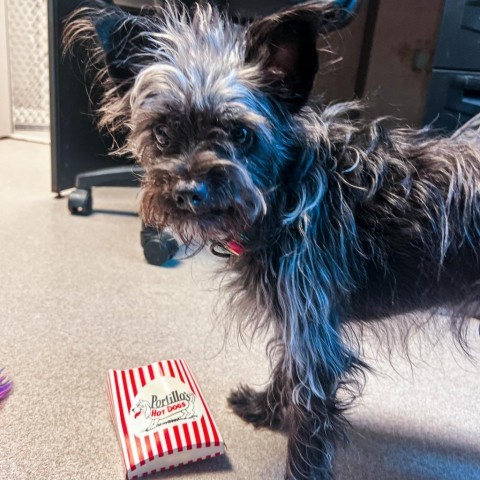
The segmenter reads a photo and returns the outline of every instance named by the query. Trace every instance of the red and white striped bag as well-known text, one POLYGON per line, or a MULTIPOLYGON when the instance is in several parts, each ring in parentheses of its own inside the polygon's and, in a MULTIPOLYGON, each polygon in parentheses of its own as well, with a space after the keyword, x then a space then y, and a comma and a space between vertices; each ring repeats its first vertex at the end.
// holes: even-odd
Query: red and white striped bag
POLYGON ((125 370, 108 370, 107 392, 112 417, 120 441, 127 478, 133 479, 175 467, 224 454, 224 443, 194 376, 185 360, 164 360, 147 366, 125 370))

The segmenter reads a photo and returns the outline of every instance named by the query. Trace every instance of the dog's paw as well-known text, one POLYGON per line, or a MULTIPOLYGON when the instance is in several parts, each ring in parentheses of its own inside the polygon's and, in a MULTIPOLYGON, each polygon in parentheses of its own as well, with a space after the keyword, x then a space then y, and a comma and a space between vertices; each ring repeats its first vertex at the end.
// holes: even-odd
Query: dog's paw
POLYGON ((241 385, 237 390, 233 390, 227 400, 230 407, 240 418, 258 428, 267 427, 265 428, 277 429, 281 427, 282 421, 281 408, 277 405, 270 405, 267 399, 267 394, 264 392, 258 392, 247 386, 241 385))

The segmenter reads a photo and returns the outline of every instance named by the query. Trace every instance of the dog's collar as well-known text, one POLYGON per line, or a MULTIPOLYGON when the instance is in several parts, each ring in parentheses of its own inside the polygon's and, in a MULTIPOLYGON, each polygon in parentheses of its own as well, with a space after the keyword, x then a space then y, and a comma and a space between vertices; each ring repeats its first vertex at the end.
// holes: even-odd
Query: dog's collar
POLYGON ((242 255, 245 251, 244 243, 246 239, 244 236, 241 236, 242 243, 236 240, 229 240, 224 242, 214 241, 211 242, 210 249, 211 253, 218 257, 227 258, 231 257, 232 255, 238 257, 242 255))

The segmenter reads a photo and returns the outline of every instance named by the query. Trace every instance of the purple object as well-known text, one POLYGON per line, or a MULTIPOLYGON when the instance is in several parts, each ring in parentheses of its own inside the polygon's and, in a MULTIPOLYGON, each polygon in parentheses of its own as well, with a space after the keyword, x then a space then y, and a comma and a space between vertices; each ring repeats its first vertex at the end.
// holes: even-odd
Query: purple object
POLYGON ((13 384, 8 378, 5 374, 3 376, 2 373, 4 370, 2 367, 0 370, 0 400, 1 400, 7 396, 10 392, 12 390, 13 384))

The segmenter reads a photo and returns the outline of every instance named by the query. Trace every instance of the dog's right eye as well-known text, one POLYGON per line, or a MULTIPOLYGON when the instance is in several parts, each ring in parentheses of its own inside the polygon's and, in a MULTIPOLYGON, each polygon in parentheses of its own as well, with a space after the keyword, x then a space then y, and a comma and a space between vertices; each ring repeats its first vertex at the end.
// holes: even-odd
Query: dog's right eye
POLYGON ((165 127, 164 127, 160 125, 156 125, 153 129, 155 140, 158 146, 162 148, 165 147, 168 142, 168 136, 165 127))

